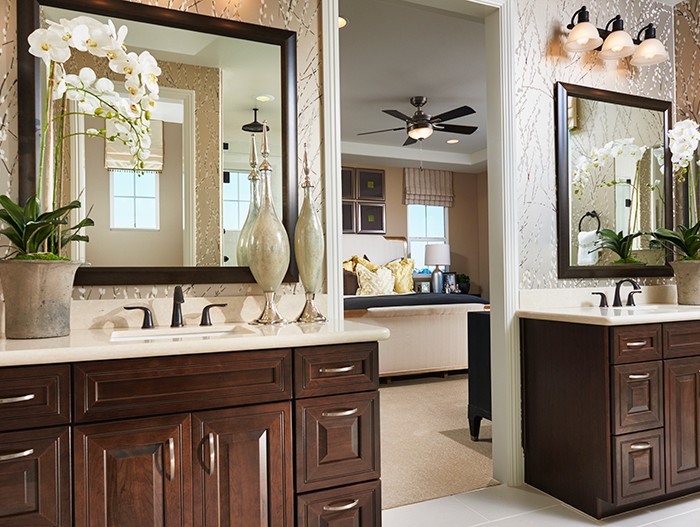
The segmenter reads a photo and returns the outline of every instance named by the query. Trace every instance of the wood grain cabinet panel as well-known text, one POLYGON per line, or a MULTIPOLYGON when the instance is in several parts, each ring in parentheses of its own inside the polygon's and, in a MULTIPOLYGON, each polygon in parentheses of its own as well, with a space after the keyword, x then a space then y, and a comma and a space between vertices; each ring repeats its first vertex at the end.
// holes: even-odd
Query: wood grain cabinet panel
POLYGON ((668 360, 665 365, 666 403, 666 443, 668 463, 668 480, 667 484, 669 492, 696 487, 700 487, 700 357, 668 360))
POLYGON ((379 433, 379 395, 376 391, 363 393, 307 399, 296 402, 296 425, 297 493, 333 486, 380 478, 379 463, 380 452, 379 433))
POLYGON ((75 527, 190 527, 192 523, 191 464, 191 420, 188 414, 81 426, 76 427, 74 435, 75 527))
POLYGON ((664 449, 663 429, 658 429, 615 437, 616 487, 616 493, 615 504, 620 505, 636 502, 665 494, 664 449))
POLYGON ((294 527, 294 506, 291 402, 219 410, 193 414, 193 482, 195 526, 266 527, 294 527))
POLYGON ((614 327, 612 330, 613 348, 613 361, 615 364, 656 360, 660 360, 663 356, 662 347, 662 324, 645 324, 647 325, 627 326, 614 327))
POLYGON ((662 387, 663 369, 661 360, 642 363, 621 365, 613 367, 613 376, 614 418, 615 434, 621 434, 660 427, 664 425, 663 412, 663 392, 662 387))
POLYGON ((678 358, 696 355, 700 355, 700 324, 695 320, 690 322, 680 322, 664 324, 664 358, 678 358))
POLYGON ((71 527, 70 434, 68 427, 44 429, 0 434, 0 527, 71 527))
POLYGON ((298 518, 297 527, 381 527, 381 493, 379 480, 367 483, 353 485, 330 490, 315 492, 300 496, 297 504, 298 518))

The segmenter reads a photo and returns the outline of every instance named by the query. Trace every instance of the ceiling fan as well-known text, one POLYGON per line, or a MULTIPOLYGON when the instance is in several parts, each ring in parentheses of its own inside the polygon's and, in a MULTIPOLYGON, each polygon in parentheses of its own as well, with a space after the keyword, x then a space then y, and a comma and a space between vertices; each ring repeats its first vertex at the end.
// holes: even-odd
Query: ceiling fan
POLYGON ((416 109, 415 113, 410 117, 397 110, 381 110, 385 113, 391 116, 405 121, 405 126, 401 127, 373 131, 360 133, 357 135, 365 135, 390 131, 406 130, 408 137, 402 146, 410 145, 427 138, 435 131, 441 131, 468 135, 474 133, 478 128, 474 126, 443 124, 447 121, 476 113, 474 109, 465 105, 432 117, 424 112, 422 108, 427 102, 427 98, 423 96, 415 96, 410 99, 410 102, 416 109))

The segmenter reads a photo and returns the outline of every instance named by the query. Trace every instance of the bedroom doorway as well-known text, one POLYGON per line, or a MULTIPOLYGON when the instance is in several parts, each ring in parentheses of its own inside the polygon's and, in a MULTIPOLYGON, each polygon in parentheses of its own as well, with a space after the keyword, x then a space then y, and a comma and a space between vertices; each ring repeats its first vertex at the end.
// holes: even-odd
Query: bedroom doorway
MULTIPOLYGON (((486 138, 486 17, 495 11, 476 4, 465 13, 427 7, 410 0, 338 0, 339 14, 350 22, 340 33, 341 166, 357 170, 381 170, 384 175, 384 231, 387 237, 357 234, 358 210, 353 208, 355 230, 345 218, 341 253, 344 260, 354 255, 384 265, 391 251, 372 247, 403 239, 403 257, 412 243, 411 226, 403 195, 404 168, 451 173, 455 205, 445 210, 445 241, 450 244, 451 271, 470 275, 470 291, 489 299, 488 187, 486 138), (480 130, 472 134, 454 134, 438 128, 428 139, 412 145, 396 115, 413 116, 412 97, 426 96, 425 113, 438 114, 467 105, 476 111, 454 122, 461 127, 475 126, 480 130), (423 42, 414 50, 410 41, 400 41, 402 32, 419 24, 432 35, 446 35, 431 38, 432 50, 423 42), (455 73, 455 64, 464 63, 464 49, 470 49, 467 78, 450 82, 445 76, 455 73), (428 66, 430 56, 439 57, 450 72, 433 72, 428 66), (470 41, 462 42, 457 35, 481 40, 481 47, 470 41), (450 60, 445 50, 454 49, 459 57, 450 60), (402 70, 402 56, 414 61, 402 70), (477 77, 480 70, 480 86, 470 87, 477 77), (451 29, 450 23, 470 26, 451 29), (368 92, 367 85, 376 90, 374 95, 368 92), (432 23, 441 30, 431 31, 432 23)), ((384 508, 448 495, 493 484, 489 421, 483 421, 479 443, 470 440, 467 422, 467 375, 462 373, 443 378, 441 373, 455 370, 440 362, 433 368, 422 366, 422 376, 392 376, 393 383, 382 385, 382 412, 384 508), (431 474, 429 468, 441 467, 444 460, 446 464, 431 474), (451 449, 464 452, 464 460, 451 449), (450 484, 467 484, 459 488, 450 484)), ((434 324, 442 314, 425 314, 418 325, 409 319, 410 331, 436 332, 434 324)), ((461 324, 444 332, 466 332, 466 313, 461 324)), ((375 320, 359 319, 364 322, 383 324, 375 320)), ((425 281, 420 274, 415 281, 425 281)))

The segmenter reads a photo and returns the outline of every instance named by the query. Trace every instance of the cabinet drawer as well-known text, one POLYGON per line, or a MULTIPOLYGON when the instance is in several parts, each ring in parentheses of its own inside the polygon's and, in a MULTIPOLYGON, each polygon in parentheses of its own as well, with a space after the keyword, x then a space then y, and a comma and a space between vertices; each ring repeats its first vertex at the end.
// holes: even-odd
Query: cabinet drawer
POLYGON ((696 321, 690 322, 681 322, 664 324, 664 358, 677 358, 698 355, 700 355, 700 324, 696 321))
POLYGON ((291 350, 267 350, 245 352, 83 363, 74 365, 75 392, 75 421, 79 422, 180 412, 291 399, 291 350))
POLYGON ((71 526, 71 503, 70 434, 68 427, 53 428, 0 434, 0 526, 6 527, 29 526, 71 526))
POLYGON ((641 432, 615 437, 615 464, 616 472, 615 505, 623 505, 665 494, 664 451, 663 429, 641 432))
POLYGON ((662 361, 655 361, 642 363, 613 366, 613 381, 614 397, 613 401, 614 429, 614 434, 621 434, 655 428, 662 427, 664 422, 663 416, 662 361))
POLYGON ((297 501, 298 520, 297 527, 317 527, 321 526, 334 527, 343 527, 351 525, 355 527, 381 527, 381 494, 379 481, 366 483, 306 494, 299 497, 297 501))
POLYGON ((297 491, 302 492, 379 478, 380 456, 379 427, 379 392, 366 392, 362 393, 301 400, 296 402, 296 429, 297 491))
POLYGON ((70 407, 69 403, 70 383, 70 365, 53 365, 51 366, 36 366, 9 368, 0 368, 0 431, 65 424, 70 423, 70 407))
POLYGON ((661 324, 649 324, 644 325, 617 327, 612 329, 613 347, 613 364, 625 363, 658 360, 662 359, 662 337, 661 324))
POLYGON ((349 345, 302 348, 295 350, 295 369, 294 373, 295 395, 300 398, 304 397, 373 390, 378 389, 378 343, 361 343, 349 345))

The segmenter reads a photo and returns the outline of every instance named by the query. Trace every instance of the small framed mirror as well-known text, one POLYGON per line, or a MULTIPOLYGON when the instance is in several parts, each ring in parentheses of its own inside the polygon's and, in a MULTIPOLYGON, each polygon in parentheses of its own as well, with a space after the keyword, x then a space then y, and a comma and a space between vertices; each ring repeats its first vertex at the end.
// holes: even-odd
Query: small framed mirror
POLYGON ((593 278, 635 276, 669 276, 673 273, 667 263, 667 251, 648 234, 660 227, 673 228, 673 189, 668 137, 672 106, 670 102, 557 82, 555 89, 555 109, 557 176, 558 278, 593 278), (593 250, 603 229, 626 235, 639 232, 645 233, 632 239, 630 261, 622 263, 619 256, 609 249, 593 250))

